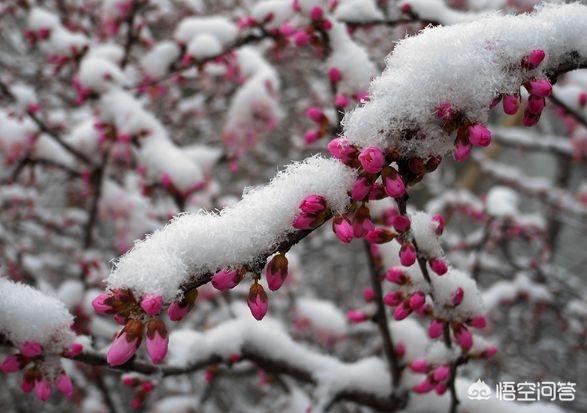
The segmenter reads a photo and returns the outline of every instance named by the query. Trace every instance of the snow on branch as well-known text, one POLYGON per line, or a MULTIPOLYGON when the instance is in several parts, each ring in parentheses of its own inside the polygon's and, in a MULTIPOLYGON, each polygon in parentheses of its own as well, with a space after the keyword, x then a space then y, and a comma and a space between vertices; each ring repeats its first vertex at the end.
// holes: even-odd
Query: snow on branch
POLYGON ((145 240, 136 244, 132 251, 120 258, 108 279, 108 286, 112 289, 129 289, 141 296, 147 293, 161 294, 168 301, 180 294, 180 286, 199 274, 210 273, 227 266, 254 265, 260 257, 264 258, 272 253, 274 248, 294 230, 292 223, 297 213, 300 202, 309 195, 320 194, 326 199, 330 208, 336 212, 343 212, 349 203, 347 193, 354 181, 355 175, 354 171, 335 160, 313 157, 303 162, 293 164, 277 175, 268 186, 257 189, 250 189, 239 203, 216 214, 208 213, 185 214, 176 218, 164 229, 156 232, 145 240))
POLYGON ((587 43, 583 35, 587 18, 587 7, 577 4, 561 6, 545 6, 536 13, 528 15, 487 17, 470 23, 446 27, 427 28, 417 36, 408 38, 399 43, 387 60, 383 74, 372 82, 370 89, 371 100, 347 115, 344 120, 344 133, 350 142, 360 147, 372 145, 385 148, 396 148, 400 153, 420 155, 443 154, 452 149, 454 140, 451 136, 452 129, 442 122, 441 108, 450 109, 451 117, 465 118, 470 124, 487 121, 489 108, 501 95, 518 95, 520 86, 528 81, 554 75, 562 69, 571 70, 587 64, 587 43), (544 50, 545 56, 541 66, 521 64, 532 50, 544 50))

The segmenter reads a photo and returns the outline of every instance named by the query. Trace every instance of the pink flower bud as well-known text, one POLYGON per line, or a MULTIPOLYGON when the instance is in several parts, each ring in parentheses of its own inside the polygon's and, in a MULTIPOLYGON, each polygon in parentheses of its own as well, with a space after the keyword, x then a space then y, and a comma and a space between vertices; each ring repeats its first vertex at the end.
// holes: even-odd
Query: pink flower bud
POLYGON ((437 258, 432 258, 430 259, 429 260, 429 264, 431 268, 437 275, 441 276, 445 274, 448 270, 447 264, 441 259, 437 258))
POLYGON ((527 110, 531 113, 535 115, 540 115, 542 112, 545 106, 546 102, 544 97, 540 97, 535 95, 530 95, 528 99, 527 108, 527 110))
POLYGON ((335 84, 341 81, 342 79, 342 75, 341 71, 337 68, 336 67, 332 67, 328 69, 328 75, 330 82, 334 83, 335 84))
POLYGON ((344 94, 337 94, 334 101, 336 107, 340 109, 345 108, 349 103, 349 98, 344 94))
POLYGON ((441 365, 434 370, 433 374, 433 378, 435 382, 442 382, 448 379, 450 372, 450 367, 446 365, 441 365))
POLYGON ((360 323, 366 321, 368 317, 366 313, 360 310, 348 310, 346 314, 348 319, 352 322, 355 323, 360 323))
POLYGON ((167 354, 169 338, 165 325, 160 319, 151 319, 146 326, 146 344, 147 352, 151 360, 155 364, 159 364, 164 359, 166 354, 167 354))
POLYGON ((394 198, 399 198, 403 196, 406 192, 405 185, 402 178, 399 174, 394 168, 388 166, 384 167, 382 172, 383 184, 388 195, 394 198))
POLYGON ((337 159, 338 159, 345 163, 349 162, 357 158, 358 154, 358 150, 345 139, 343 138, 335 138, 329 142, 328 147, 329 152, 337 159))
POLYGON ((469 158, 471 149, 471 145, 466 141, 460 140, 457 139, 453 153, 453 157, 457 162, 461 162, 469 158))
POLYGON ((265 275, 269 289, 272 291, 276 291, 281 287, 285 280, 288 274, 288 261, 285 255, 281 253, 276 254, 267 265, 265 275))
POLYGON ((13 373, 19 370, 23 367, 22 362, 22 357, 19 355, 11 355, 6 357, 0 366, 0 370, 1 370, 5 373, 13 373))
POLYGON ((472 347, 473 343, 473 338, 471 333, 466 327, 461 325, 457 327, 454 331, 454 335, 456 340, 459 345, 464 351, 468 351, 472 347))
POLYGON ((399 254, 400 261, 401 265, 408 267, 414 264, 417 258, 416 251, 413 245, 409 242, 403 244, 400 249, 399 254))
POLYGON ((21 390, 25 393, 30 393, 35 387, 36 380, 34 375, 30 375, 26 373, 23 376, 21 383, 21 390))
POLYGON ((440 395, 444 394, 447 390, 447 388, 445 384, 440 383, 435 386, 435 390, 434 388, 436 394, 440 395))
POLYGON ((399 232, 405 232, 409 230, 411 226, 411 223, 410 218, 404 215, 396 215, 396 216, 392 218, 392 225, 395 230, 399 232))
POLYGON ((450 102, 443 102, 438 105, 436 111, 437 118, 445 122, 450 122, 454 120, 455 116, 455 112, 450 102))
POLYGON ((395 307, 400 304, 403 300, 403 296, 402 292, 398 291, 394 291, 386 294, 383 299, 385 305, 389 306, 390 307, 395 307))
POLYGON ((316 214, 300 213, 294 219, 292 224, 293 228, 300 230, 305 230, 312 229, 318 224, 318 220, 316 214))
POLYGON ((437 224, 436 225, 435 233, 439 236, 442 235, 445 225, 445 221, 441 214, 437 214, 432 217, 432 221, 437 224))
POLYGON ((143 405, 143 401, 140 397, 136 396, 132 398, 131 403, 131 407, 136 410, 140 409, 143 405))
POLYGON ((107 299, 111 298, 110 297, 107 293, 102 293, 97 296, 96 296, 92 302, 92 305, 96 313, 101 314, 107 314, 113 312, 113 308, 109 305, 107 303, 107 299))
POLYGON ((487 325, 487 321, 486 317, 482 315, 479 315, 472 318, 469 324, 473 327, 479 329, 484 329, 487 325))
POLYGON ((406 347, 405 343, 401 342, 396 345, 395 344, 394 350, 395 356, 400 359, 404 357, 406 352, 406 347))
POLYGON ((363 205, 357 209, 354 215, 353 220, 353 232, 355 237, 359 238, 364 237, 367 233, 375 228, 370 218, 370 213, 368 208, 363 205))
POLYGON ((325 211, 327 208, 327 200, 323 197, 319 195, 309 195, 300 203, 299 208, 302 212, 309 214, 318 214, 325 211))
POLYGON ((351 198, 356 201, 360 201, 365 199, 370 193, 371 188, 373 184, 373 179, 369 176, 362 175, 358 178, 353 186, 351 190, 351 198))
POLYGON ((457 306, 461 304, 464 297, 464 290, 460 287, 458 287, 453 293, 451 297, 451 301, 454 306, 457 306))
POLYGON ((39 356, 43 353, 43 349, 40 343, 32 341, 27 341, 29 342, 24 342, 20 347, 20 351, 22 355, 28 358, 33 358, 39 356))
POLYGON ((321 137, 320 132, 319 130, 312 129, 307 131, 306 131, 304 135, 304 140, 307 144, 311 144, 315 142, 321 137))
POLYGON ((428 369, 428 364, 427 360, 422 358, 417 358, 419 359, 414 359, 409 365, 411 370, 418 373, 426 373, 428 369))
POLYGON ((540 97, 548 97, 552 92, 552 86, 549 80, 544 78, 545 79, 538 79, 529 81, 524 84, 524 86, 532 96, 533 95, 540 97))
POLYGON ((385 158, 382 152, 379 148, 373 146, 369 146, 361 151, 358 158, 364 170, 369 173, 374 174, 380 172, 385 164, 385 158))
POLYGON ((395 309, 393 313, 393 317, 396 321, 400 321, 406 318, 411 314, 412 310, 412 309, 407 301, 405 301, 400 305, 398 305, 395 309))
POLYGON ((57 388, 61 393, 67 397, 70 397, 73 393, 73 384, 69 376, 64 372, 62 372, 59 376, 56 383, 57 388))
POLYGON ((363 297, 365 301, 369 302, 373 301, 375 297, 375 293, 373 289, 371 288, 367 288, 363 289, 363 297))
POLYGON ((425 304, 426 298, 425 294, 421 292, 417 292, 413 294, 412 294, 409 299, 409 305, 412 310, 417 310, 419 309, 425 304))
POLYGON ((440 320, 434 319, 430 324, 428 330, 428 335, 431 339, 435 339, 439 337, 443 334, 444 327, 444 323, 440 320))
POLYGON ((540 118, 540 114, 535 114, 531 113, 527 108, 524 112, 524 117, 523 115, 522 123, 525 127, 529 127, 533 126, 537 124, 540 118))
POLYGON ((322 20, 323 16, 323 12, 322 8, 318 6, 314 6, 310 11, 310 16, 311 20, 315 21, 319 21, 322 20))
POLYGON ((386 273, 386 277, 385 277, 387 281, 400 285, 404 284, 408 281, 408 277, 406 275, 400 268, 396 267, 391 267, 386 273))
POLYGON ((517 113, 518 109, 519 109, 520 99, 519 95, 513 94, 515 95, 504 95, 502 103, 504 112, 509 115, 513 115, 517 113))
POLYGON ((219 271, 215 273, 211 280, 213 287, 220 291, 227 291, 237 286, 243 278, 244 274, 244 270, 238 269, 224 268, 219 271))
POLYGON ((123 375, 122 378, 122 382, 125 386, 130 387, 134 387, 138 385, 138 380, 137 378, 132 376, 133 375, 123 375))
POLYGON ((321 124, 325 118, 325 116, 323 112, 320 108, 315 107, 311 107, 307 109, 306 114, 307 117, 316 123, 321 124))
POLYGON ((145 294, 140 304, 141 308, 145 311, 146 314, 151 316, 155 315, 159 313, 162 307, 163 303, 163 298, 161 295, 153 294, 145 294))
POLYGON ((475 146, 484 147, 489 146, 491 142, 491 134, 489 130, 485 126, 481 124, 475 124, 468 127, 468 137, 471 144, 475 146))
POLYGON ((69 358, 77 357, 75 356, 80 355, 83 350, 83 345, 80 343, 73 342, 68 349, 64 350, 63 355, 69 358))
POLYGON ((435 384, 431 381, 429 377, 426 377, 424 380, 412 388, 412 391, 416 393, 421 394, 427 393, 434 389, 435 384))
POLYGON ((147 382, 142 383, 141 388, 142 391, 146 393, 148 393, 152 392, 154 388, 153 384, 149 381, 145 381, 147 382))
POLYGON ((291 25, 287 23, 283 23, 280 27, 279 31, 282 36, 288 37, 292 36, 296 31, 294 27, 291 25))
POLYGON ((122 365, 132 358, 139 346, 142 338, 143 330, 143 325, 140 321, 131 319, 127 323, 112 343, 107 354, 107 363, 113 366, 122 365))
POLYGON ((495 346, 491 345, 486 348, 484 352, 486 358, 490 358, 494 356, 498 351, 498 348, 495 346))
POLYGON ((522 61, 522 65, 525 69, 532 70, 538 67, 545 57, 545 52, 540 49, 535 49, 530 52, 522 61))
POLYGON ((46 379, 42 378, 41 379, 36 381, 35 386, 35 393, 37 397, 38 398, 42 401, 46 401, 50 398, 51 392, 51 388, 49 383, 46 379))
POLYGON ((371 243, 380 244, 387 243, 395 238, 396 234, 384 228, 376 228, 371 230, 366 234, 365 239, 371 243))
POLYGON ((587 92, 580 92, 578 99, 579 103, 580 106, 583 107, 587 105, 587 92))
POLYGON ((262 320, 267 312, 268 306, 268 298, 262 286, 255 280, 254 284, 251 285, 247 299, 247 303, 252 314, 254 318, 258 320, 262 320))
POLYGON ((125 325, 127 321, 127 317, 123 315, 119 314, 115 314, 113 317, 114 320, 117 324, 125 326, 123 325, 125 325))
POLYGON ((354 237, 354 233, 352 225, 348 218, 341 215, 337 215, 333 220, 332 226, 334 232, 339 239, 344 243, 350 243, 354 237))
POLYGON ((180 303, 176 301, 173 301, 168 308, 167 312, 169 317, 171 321, 179 321, 185 317, 188 313, 190 310, 189 306, 185 305, 185 306, 180 303))
POLYGON ((310 40, 310 35, 304 31, 298 31, 293 35, 293 39, 296 46, 300 47, 304 46, 308 44, 310 40))

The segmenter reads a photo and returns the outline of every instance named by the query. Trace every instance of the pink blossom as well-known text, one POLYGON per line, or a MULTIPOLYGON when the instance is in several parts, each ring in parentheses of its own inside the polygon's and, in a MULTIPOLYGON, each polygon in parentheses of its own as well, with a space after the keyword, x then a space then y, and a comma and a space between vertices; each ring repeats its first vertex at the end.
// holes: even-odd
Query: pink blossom
POLYGON ((355 182, 351 190, 351 198, 356 201, 360 201, 365 199, 369 194, 373 183, 373 179, 368 176, 364 175, 359 177, 355 182))
POLYGON ((385 164, 385 158, 382 152, 379 148, 373 146, 369 146, 361 151, 358 158, 363 168, 366 172, 374 174, 380 172, 385 164))
POLYGON ((127 323, 115 339, 108 350, 107 359, 108 364, 115 366, 122 365, 132 358, 139 346, 142 338, 143 330, 143 325, 140 321, 131 319, 127 323))
POLYGON ((538 79, 529 81, 524 84, 524 86, 532 96, 533 95, 540 97, 548 97, 552 92, 552 86, 549 80, 544 78, 545 79, 538 79))
POLYGON ((363 297, 365 301, 369 302, 373 301, 375 297, 375 293, 373 289, 369 287, 364 289, 363 290, 363 297))
POLYGON ((535 114, 531 113, 527 108, 524 112, 524 117, 523 115, 522 123, 525 127, 529 127, 533 126, 537 124, 540 118, 540 114, 535 114))
POLYGON ((578 101, 580 106, 583 107, 587 105, 587 92, 580 92, 579 94, 578 101))
POLYGON ((486 357, 489 358, 493 357, 498 351, 498 349, 496 346, 490 345, 484 351, 486 357))
POLYGON ((473 338, 471 333, 465 326, 461 325, 454 329, 454 335, 456 340, 459 345, 464 351, 468 351, 472 347, 473 343, 473 338))
POLYGON ((485 328, 487 324, 487 320, 485 316, 481 315, 479 315, 472 318, 469 324, 475 328, 480 329, 481 329, 485 328))
POLYGON ((311 107, 307 109, 306 114, 307 117, 316 123, 321 124, 326 118, 323 111, 320 108, 316 107, 311 107))
POLYGON ((425 379, 418 384, 416 386, 412 387, 412 391, 416 393, 421 394, 427 393, 434 389, 435 385, 434 384, 429 377, 426 377, 425 379))
POLYGON ((333 219, 332 224, 333 230, 337 237, 344 243, 350 243, 354 237, 354 233, 352 225, 350 221, 346 216, 338 215, 333 219))
POLYGON ((268 298, 262 286, 255 280, 254 284, 250 288, 247 300, 247 303, 252 314, 254 318, 258 320, 262 320, 267 312, 268 306, 268 298))
POLYGON ((411 243, 404 243, 401 247, 399 252, 399 256, 401 265, 408 267, 414 264, 416 260, 417 256, 416 255, 416 251, 414 247, 411 243))
POLYGON ((444 394, 447 390, 446 384, 440 383, 435 386, 435 390, 434 388, 436 394, 440 395, 444 394))
POLYGON ((432 217, 432 221, 437 224, 436 225, 435 233, 439 236, 442 235, 445 225, 445 221, 441 214, 437 214, 432 217))
POLYGON ((112 312, 113 308, 108 304, 107 305, 107 301, 110 297, 111 296, 105 293, 102 293, 97 296, 96 296, 92 302, 92 305, 96 313, 101 314, 107 314, 112 312))
POLYGON ((517 113, 518 109, 519 109, 520 99, 519 95, 514 94, 512 95, 504 95, 502 103, 504 112, 509 115, 513 115, 517 113))
POLYGON ((390 307, 394 307, 400 304, 404 298, 402 293, 399 291, 393 291, 386 294, 383 299, 385 305, 389 306, 390 307))
POLYGON ((83 345, 80 343, 73 342, 68 349, 64 350, 63 354, 67 357, 71 358, 75 357, 80 354, 83 350, 83 345))
POLYGON ((278 252, 271 260, 267 265, 265 275, 269 289, 272 291, 276 291, 281 287, 285 280, 288 274, 288 261, 284 254, 278 252))
POLYGON ((409 230, 411 226, 411 223, 410 218, 404 215, 396 215, 396 216, 392 218, 392 225, 395 230, 399 232, 405 232, 409 230))
POLYGON ((428 334, 430 338, 435 339, 439 337, 443 334, 444 327, 444 323, 440 320, 434 319, 430 324, 428 330, 428 334))
POLYGON ((475 146, 484 147, 489 146, 491 142, 491 132, 483 125, 478 123, 468 127, 468 137, 471 144, 475 146))
POLYGON ((409 304, 408 302, 404 301, 404 302, 396 307, 393 313, 393 317, 396 321, 400 321, 406 318, 412 313, 412 309, 409 304))
POLYGON ((458 162, 461 162, 465 160, 470 156, 471 146, 468 142, 468 141, 457 140, 455 146, 453 154, 454 159, 458 162))
POLYGON ((39 356, 43 353, 43 349, 40 343, 32 341, 27 341, 22 344, 19 349, 22 355, 28 358, 33 358, 39 356))
POLYGON ((64 372, 62 372, 59 376, 56 383, 57 388, 61 393, 67 397, 70 397, 73 393, 73 384, 69 376, 64 372))
POLYGON ((34 375, 30 375, 26 373, 23 376, 21 383, 21 390, 25 393, 30 393, 35 387, 36 380, 34 375))
POLYGON ((302 230, 313 229, 317 224, 317 218, 315 214, 301 213, 294 218, 292 225, 294 229, 302 230))
POLYGON ((51 392, 51 388, 49 383, 46 379, 42 378, 41 379, 36 381, 35 386, 35 393, 37 397, 38 398, 42 401, 46 401, 50 398, 51 392))
POLYGON ((345 108, 349 103, 349 98, 344 94, 337 94, 334 101, 335 106, 340 109, 345 108))
POLYGON ((545 57, 545 52, 540 49, 533 50, 523 59, 522 64, 523 67, 529 70, 532 70, 538 67, 545 57))
POLYGON ((530 95, 528 99, 527 110, 531 113, 536 115, 540 115, 542 112, 545 106, 545 98, 534 95, 530 95))
POLYGON ((317 214, 323 212, 327 209, 327 200, 323 197, 319 195, 309 195, 300 203, 299 208, 302 212, 310 214, 317 214))
POLYGON ((428 369, 429 366, 427 360, 422 358, 417 358, 419 359, 414 359, 410 364, 410 369, 415 372, 420 373, 426 373, 428 369))
POLYGON ((293 35, 293 39, 296 46, 300 47, 304 46, 308 44, 310 40, 310 35, 304 31, 298 31, 293 35))
POLYGON ((405 185, 402 178, 397 171, 393 168, 388 166, 388 167, 383 168, 382 176, 383 180, 383 184, 388 195, 394 198, 399 198, 403 196, 406 191, 405 185))
POLYGON ((421 308, 425 303, 426 301, 426 297, 424 293, 420 292, 416 292, 410 296, 409 301, 408 300, 409 305, 412 310, 417 310, 421 308))
POLYGON ((455 116, 455 111, 453 108, 452 104, 449 102, 442 102, 437 106, 436 110, 436 114, 439 119, 444 121, 445 122, 450 122, 454 120, 455 116))
POLYGON ((311 130, 306 131, 304 135, 304 139, 307 144, 311 144, 315 142, 321 137, 320 132, 320 131, 315 129, 311 129, 311 130))
POLYGON ((322 8, 318 6, 314 6, 310 11, 310 18, 314 21, 318 21, 322 20, 323 16, 323 12, 322 8))
POLYGON ((379 227, 371 230, 365 235, 365 239, 371 243, 377 244, 381 244, 389 242, 395 238, 396 234, 384 228, 379 227))
POLYGON ((351 310, 347 311, 346 315, 349 320, 354 323, 360 323, 366 321, 368 317, 366 313, 361 310, 351 310))
POLYGON ((294 27, 290 24, 286 22, 281 25, 279 30, 282 35, 286 37, 292 36, 296 31, 294 27))
POLYGON ((458 287, 452 295, 451 297, 451 301, 454 306, 456 306, 460 305, 464 297, 464 290, 460 287, 458 287))
POLYGON ((224 268, 219 271, 215 273, 211 280, 212 284, 217 290, 222 291, 227 291, 237 286, 243 278, 244 274, 243 270, 237 269, 224 268))
POLYGON ((22 359, 20 355, 8 355, 4 360, 0 366, 0 370, 1 370, 5 373, 13 373, 19 370, 23 367, 22 363, 22 359))
POLYGON ((406 284, 408 282, 408 278, 406 275, 400 268, 396 267, 391 267, 386 273, 386 277, 385 277, 387 281, 400 285, 406 284))
POLYGON ((357 158, 358 154, 358 150, 345 139, 343 138, 335 138, 329 142, 328 147, 329 152, 336 158, 346 163, 353 160, 357 158))
POLYGON ((147 315, 151 315, 151 316, 155 315, 159 313, 162 307, 163 303, 163 298, 161 295, 153 294, 146 294, 141 301, 140 305, 147 315))
POLYGON ((330 82, 334 83, 335 84, 341 81, 342 79, 342 75, 341 71, 337 68, 336 67, 332 67, 328 69, 328 75, 330 82))
POLYGON ((434 370, 433 374, 433 378, 435 382, 442 382, 448 379, 450 372, 450 367, 446 365, 441 365, 434 370))
POLYGON ((370 218, 369 210, 365 205, 359 207, 355 213, 353 219, 353 228, 354 236, 358 238, 364 237, 367 233, 375 228, 373 223, 370 218))
POLYGON ((165 325, 160 319, 151 319, 146 326, 146 344, 147 352, 151 360, 155 364, 159 364, 165 357, 167 353, 169 338, 165 325))
POLYGON ((437 258, 432 258, 429 260, 429 264, 431 268, 436 274, 440 276, 444 275, 448 271, 448 267, 444 260, 437 258))

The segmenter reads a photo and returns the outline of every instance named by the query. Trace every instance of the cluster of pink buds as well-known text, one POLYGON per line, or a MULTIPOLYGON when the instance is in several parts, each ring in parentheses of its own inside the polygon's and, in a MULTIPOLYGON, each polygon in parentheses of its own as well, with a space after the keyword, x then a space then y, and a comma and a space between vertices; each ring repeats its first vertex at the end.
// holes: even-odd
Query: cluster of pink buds
POLYGON ((131 401, 131 407, 134 409, 139 409, 144 406, 145 401, 154 388, 153 383, 149 380, 143 379, 137 375, 133 374, 124 374, 121 378, 123 384, 128 387, 134 389, 134 393, 133 397, 131 401))
MULTIPOLYGON (((421 291, 417 291, 407 294, 400 290, 394 290, 386 294, 383 299, 384 304, 390 307, 394 308, 393 317, 397 322, 406 318, 413 312, 421 315, 425 315, 430 311, 426 303, 426 294, 421 291)), ((398 286, 408 286, 412 285, 412 279, 400 267, 392 267, 385 273, 385 280, 398 286)))
MULTIPOLYGON (((456 322, 448 323, 439 319, 433 319, 428 328, 428 334, 430 338, 435 339, 443 336, 445 328, 450 328, 454 338, 463 351, 467 352, 473 347, 473 336, 468 327, 472 327, 478 329, 484 329, 488 323, 484 315, 478 315, 469 320, 465 323, 456 322)), ((453 305, 459 305, 462 300, 462 290, 461 288, 460 298, 457 298, 458 303, 455 304, 453 299, 453 305)), ((487 356, 490 357, 496 352, 491 350, 487 356)), ((458 297, 458 292, 456 296, 458 297)))
POLYGON ((31 47, 35 46, 38 41, 43 41, 48 39, 51 35, 51 28, 43 27, 35 31, 33 30, 25 30, 23 35, 31 47))
MULTIPOLYGON (((144 334, 146 337, 146 347, 147 353, 154 364, 160 363, 164 358, 167 352, 169 338, 165 323, 158 317, 163 307, 163 297, 156 294, 146 294, 138 302, 130 290, 114 290, 106 293, 99 294, 92 302, 95 311, 99 314, 112 314, 116 322, 125 326, 117 335, 110 347, 107 354, 107 360, 110 365, 116 366, 124 364, 133 357, 140 345, 144 334)), ((197 296, 197 289, 192 289, 184 294, 181 299, 170 304, 167 311, 170 320, 175 321, 181 320, 194 307, 197 296)))
POLYGON ((319 195, 310 195, 303 200, 299 206, 300 213, 295 218, 293 224, 293 228, 300 230, 307 230, 315 228, 323 223, 327 219, 329 212, 326 199, 319 195))
MULTIPOLYGON (((54 371, 50 365, 45 366, 45 353, 41 343, 29 341, 22 344, 19 348, 19 352, 15 354, 7 356, 0 365, 0 370, 7 374, 16 372, 25 369, 21 384, 21 388, 23 392, 28 393, 34 390, 37 397, 42 401, 46 401, 50 398, 53 385, 66 397, 70 397, 73 393, 73 385, 69 376, 62 370, 54 371)), ((83 349, 82 345, 74 342, 69 348, 63 351, 61 355, 65 357, 72 358, 80 354, 83 349)))
POLYGON ((447 389, 447 383, 450 377, 451 372, 451 368, 449 364, 443 364, 436 366, 430 365, 426 359, 420 358, 412 361, 409 366, 412 371, 419 373, 426 374, 426 377, 411 389, 416 393, 421 394, 427 393, 433 390, 439 395, 441 395, 445 393, 447 389))

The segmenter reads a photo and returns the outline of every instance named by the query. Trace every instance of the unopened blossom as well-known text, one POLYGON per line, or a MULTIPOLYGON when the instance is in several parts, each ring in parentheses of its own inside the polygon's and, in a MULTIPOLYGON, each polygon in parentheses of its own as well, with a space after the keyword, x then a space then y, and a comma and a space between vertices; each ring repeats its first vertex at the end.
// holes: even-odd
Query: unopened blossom
POLYGON ((433 390, 435 386, 435 385, 429 377, 426 377, 425 379, 412 388, 412 389, 415 393, 422 394, 427 393, 433 390))
POLYGON ((532 96, 533 95, 540 97, 547 97, 551 95, 552 91, 552 85, 548 79, 542 78, 544 79, 539 79, 531 80, 525 83, 524 86, 532 96))
POLYGON ((353 227, 349 219, 345 216, 341 215, 337 215, 337 216, 333 218, 332 225, 333 230, 337 237, 344 243, 350 243, 354 237, 353 227))
POLYGON ((262 286, 256 281, 251 285, 247 299, 247 303, 252 314, 255 319, 259 320, 263 319, 267 311, 268 307, 268 298, 262 286))
POLYGON ((444 328, 444 324, 441 320, 433 319, 428 328, 428 334, 430 338, 434 339, 440 337, 443 333, 444 328))
POLYGON ((436 113, 437 117, 441 120, 445 122, 450 122, 454 120, 455 116, 455 111, 451 103, 449 102, 442 102, 437 106, 436 113))
POLYGON ((522 66, 527 69, 530 70, 536 69, 545 58, 545 54, 544 50, 539 49, 535 49, 530 52, 522 61, 522 66))
POLYGON ((327 203, 326 199, 322 196, 318 195, 310 195, 303 200, 299 206, 299 209, 303 212, 311 214, 317 214, 323 212, 327 209, 327 203))
POLYGON ((132 358, 141 343, 144 327, 141 321, 132 319, 131 318, 112 343, 107 354, 107 363, 114 366, 122 365, 132 358))
POLYGON ((36 381, 34 389, 35 389, 35 395, 42 401, 46 401, 50 398, 51 394, 51 387, 47 379, 43 378, 40 378, 42 379, 36 381))
POLYGON ((144 310, 146 314, 153 316, 159 313, 163 305, 163 296, 156 294, 146 294, 141 301, 140 306, 144 310))
POLYGON ((448 270, 448 267, 444 260, 443 260, 439 258, 433 258, 429 259, 429 264, 432 270, 437 274, 441 276, 445 274, 448 270))
POLYGON ((19 349, 20 349, 21 354, 25 357, 30 358, 38 357, 39 356, 43 353, 43 349, 40 343, 32 341, 27 341, 22 344, 19 349))
POLYGON ((73 384, 69 376, 64 372, 62 372, 58 377, 56 382, 56 386, 59 391, 64 395, 69 398, 73 393, 73 384))
POLYGON ((417 358, 419 359, 413 359, 409 366, 411 370, 418 373, 426 373, 429 367, 427 360, 422 358, 417 358))
POLYGON ((405 194, 406 190, 404 182, 402 178, 398 172, 393 167, 387 166, 383 168, 382 173, 383 184, 388 195, 394 198, 400 198, 405 194))
POLYGON ((171 321, 178 321, 184 318, 194 306, 198 295, 198 290, 194 288, 194 289, 188 291, 184 294, 183 298, 177 301, 172 302, 168 308, 167 313, 171 321))
POLYGON ((489 146, 491 142, 491 132, 483 125, 478 123, 468 127, 468 137, 471 144, 475 146, 484 147, 489 146))
POLYGON ((373 301, 375 297, 375 293, 373 289, 369 287, 364 289, 363 290, 363 297, 365 301, 369 302, 373 301))
POLYGON ((360 153, 358 157, 360 163, 364 170, 368 173, 374 174, 380 172, 385 164, 385 157, 382 151, 378 147, 370 146, 363 149, 360 153))
POLYGON ((416 251, 413 245, 410 242, 402 244, 399 252, 399 256, 401 265, 408 267, 414 264, 417 258, 416 251))
POLYGON ((460 347, 465 351, 467 351, 472 347, 473 343, 473 338, 471 332, 463 325, 458 325, 453 332, 455 339, 460 347))
POLYGON ((372 221, 371 221, 369 209, 364 204, 358 208, 353 217, 353 228, 354 236, 358 238, 364 237, 368 232, 374 229, 374 225, 372 221))
POLYGON ((366 321, 368 318, 367 314, 364 311, 360 310, 348 310, 346 314, 348 319, 352 322, 355 323, 360 323, 366 321))
POLYGON ((506 95, 504 96, 502 101, 503 107, 504 112, 509 115, 513 115, 516 114, 519 108, 520 102, 520 96, 516 94, 511 94, 513 95, 506 95))
POLYGON ((409 279, 406 275, 404 271, 397 267, 393 267, 389 269, 388 270, 385 277, 387 281, 400 285, 406 284, 407 283, 409 279))
POLYGON ((523 116, 522 123, 525 127, 529 127, 533 126, 537 124, 540 118, 540 114, 535 114, 526 109, 523 116))
POLYGON ((211 280, 212 285, 219 291, 227 291, 237 286, 244 277, 244 271, 240 268, 235 269, 231 268, 223 268, 214 274, 211 280))
POLYGON ((469 158, 471 150, 471 146, 468 140, 457 139, 455 145, 454 151, 453 152, 453 156, 454 158, 457 162, 461 162, 469 158))
POLYGON ((335 84, 341 81, 342 79, 342 74, 340 70, 336 67, 332 67, 328 69, 328 75, 330 82, 334 83, 335 84))
POLYGON ((420 309, 425 303, 426 301, 426 297, 424 293, 420 292, 416 292, 409 297, 408 303, 411 309, 415 311, 420 309))
POLYGON ((316 123, 320 124, 326 120, 326 117, 324 113, 320 108, 315 107, 311 107, 307 109, 306 114, 307 117, 316 123))
POLYGON ((463 288, 459 287, 452 293, 451 297, 451 301, 454 306, 457 306, 461 304, 464 297, 464 292, 463 288))
POLYGON ((165 325, 160 319, 155 318, 148 321, 146 325, 146 346, 149 357, 154 364, 159 364, 165 357, 167 353, 169 338, 165 325))
POLYGON ((538 96, 534 95, 530 95, 528 99, 527 108, 527 110, 531 113, 535 115, 540 115, 544 109, 545 107, 545 98, 543 97, 538 96))
POLYGON ((359 152, 349 141, 343 138, 335 138, 329 142, 328 147, 330 154, 344 163, 347 164, 357 159, 359 152))
POLYGON ((411 226, 411 223, 410 218, 404 215, 397 215, 392 218, 391 224, 396 231, 401 232, 405 232, 409 230, 411 226))
POLYGON ((383 297, 384 304, 390 307, 395 307, 401 303, 403 301, 404 297, 403 293, 400 291, 393 291, 388 293, 383 297))
POLYGON ((393 317, 396 321, 400 321, 406 318, 412 313, 412 309, 408 301, 404 301, 404 302, 397 306, 395 309, 393 313, 393 317))
POLYGON ((434 370, 432 376, 435 382, 442 382, 448 379, 450 374, 450 367, 447 365, 441 365, 434 370))
POLYGON ((436 235, 440 236, 443 233, 445 225, 445 221, 442 215, 438 214, 435 214, 432 218, 432 220, 436 225, 435 231, 436 235))
POLYGON ((0 365, 0 370, 6 373, 13 373, 19 370, 24 367, 22 357, 22 355, 18 354, 16 355, 10 355, 6 357, 0 365))
POLYGON ((479 315, 472 318, 469 324, 474 327, 480 329, 481 329, 485 328, 487 324, 487 320, 485 316, 481 315, 479 315))
POLYGON ((349 105, 349 98, 344 94, 337 94, 334 101, 336 107, 340 109, 342 109, 349 105))
POLYGON ((369 231, 364 238, 371 243, 380 244, 386 243, 392 240, 396 237, 395 233, 384 228, 379 227, 369 231))
POLYGON ((369 196, 374 181, 372 177, 368 175, 362 175, 356 180, 351 190, 351 198, 355 201, 361 201, 365 199, 369 196))
POLYGON ((288 274, 288 261, 285 255, 280 252, 273 257, 267 265, 265 272, 265 276, 267 281, 268 286, 271 291, 275 291, 279 289, 283 284, 288 274))
POLYGON ((101 293, 93 299, 92 304, 93 307, 96 313, 101 314, 108 314, 114 311, 111 305, 107 304, 110 297, 107 293, 101 293))

